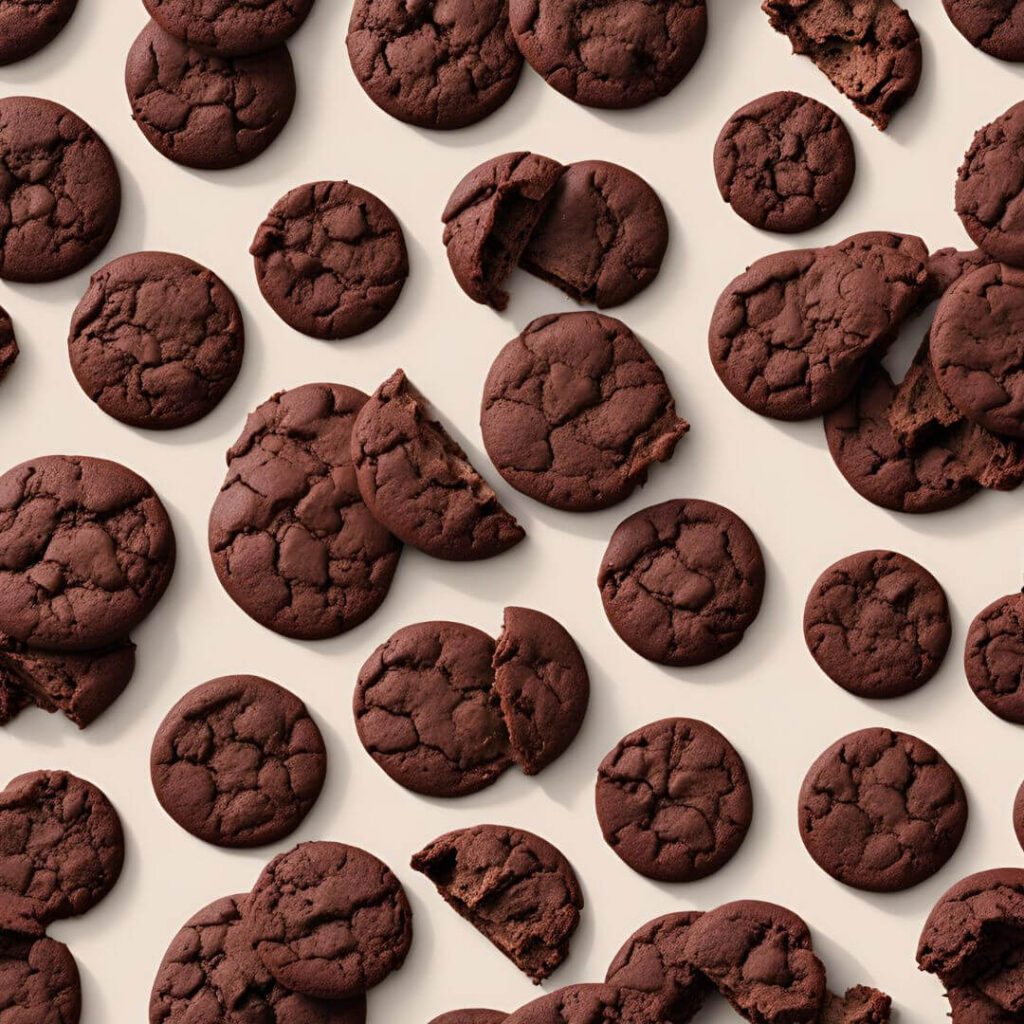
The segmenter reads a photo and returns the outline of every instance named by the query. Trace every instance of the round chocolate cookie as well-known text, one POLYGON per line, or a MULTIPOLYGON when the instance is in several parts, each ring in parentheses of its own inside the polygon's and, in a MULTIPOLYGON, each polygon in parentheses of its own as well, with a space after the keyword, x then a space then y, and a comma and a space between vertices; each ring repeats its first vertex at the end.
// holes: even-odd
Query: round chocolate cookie
POLYGON ((669 93, 685 77, 701 53, 707 32, 707 11, 703 0, 510 0, 510 18, 516 42, 528 62, 556 90, 578 103, 597 108, 622 109, 639 106, 669 93))
POLYGON ((244 346, 244 330, 238 305, 229 289, 213 272, 183 256, 160 252, 138 252, 115 259, 95 273, 72 318, 67 347, 72 369, 84 392, 110 416, 131 426, 167 430, 193 423, 212 411, 233 384, 241 368, 244 346))
POLYGON ((109 150, 93 129, 73 112, 56 103, 34 97, 17 96, 0 99, 0 277, 9 281, 36 283, 55 280, 77 272, 94 259, 110 239, 119 217, 121 199, 120 180, 109 150))
POLYGON ((870 698, 892 698, 911 692, 926 683, 939 670, 951 638, 949 607, 942 586, 926 569, 905 556, 891 551, 871 550, 851 555, 831 565, 815 582, 805 604, 803 629, 807 646, 820 668, 836 683, 855 695, 870 698))
POLYGON ((503 1024, 508 1015, 504 1012, 481 1008, 448 1011, 432 1019, 428 1024, 503 1024))
POLYGON ((234 59, 213 56, 193 48, 163 30, 156 22, 150 22, 137 38, 127 57, 125 84, 134 119, 148 141, 162 155, 179 164, 200 169, 221 169, 239 166, 257 157, 277 138, 290 117, 295 102, 296 82, 291 57, 283 44, 254 56, 234 59))
POLYGON ((153 610, 170 581, 175 561, 175 537, 164 506, 145 480, 118 463, 93 458, 53 455, 22 463, 0 476, 0 631, 32 646, 61 651, 88 651, 121 639, 153 610))
POLYGON ((800 835, 810 855, 827 874, 848 885, 869 891, 892 892, 912 887, 938 871, 954 853, 962 837, 968 816, 967 798, 956 773, 936 750, 916 737, 882 728, 868 728, 845 736, 823 752, 808 771, 800 791, 798 809, 800 835))
POLYGON ((371 514, 359 495, 351 453, 351 433, 356 413, 367 400, 365 393, 341 384, 308 384, 276 394, 250 414, 241 435, 227 453, 228 472, 212 510, 208 530, 209 547, 217 575, 229 596, 257 622, 285 636, 308 640, 329 638, 359 625, 377 610, 388 594, 402 546, 371 514))
POLYGON ((400 882, 383 862, 360 848, 334 842, 308 842, 271 860, 256 882, 246 914, 247 926, 261 961, 277 981, 291 991, 321 999, 348 999, 360 996, 402 965, 412 941, 412 912, 400 882))
POLYGON ((1024 596, 1020 592, 1007 595, 991 603, 976 616, 970 625, 965 646, 964 665, 967 679, 975 695, 990 711, 1008 722, 1024 725, 1024 596))
POLYGON ((309 336, 326 340, 337 340, 359 334, 378 324, 396 303, 408 274, 408 258, 402 229, 391 210, 374 195, 345 181, 323 181, 296 187, 276 203, 260 227, 251 246, 259 287, 270 307, 291 327, 309 336))
POLYGON ((624 500, 645 481, 651 464, 669 459, 689 424, 676 415, 675 404, 661 369, 629 328, 619 320, 590 311, 543 316, 533 321, 498 354, 485 381, 480 425, 486 450, 501 475, 516 489, 554 508, 579 512, 605 508, 624 500))
POLYGON ((999 59, 1016 62, 1024 61, 1024 5, 1018 0, 943 0, 943 4, 950 19, 959 32, 975 47, 999 59))
POLYGON ((50 938, 19 935, 11 932, 0 932, 0 1020, 14 1024, 78 1024, 81 1010, 81 988, 78 967, 68 947, 50 938))
POLYGON ((509 738, 494 685, 494 641, 484 633, 467 625, 449 622, 424 622, 400 629, 374 651, 360 671, 352 703, 358 735, 367 752, 392 779, 407 789, 430 796, 453 797, 475 792, 492 784, 511 763, 509 738))
POLYGON ((608 1024, 652 1024, 644 1005, 638 1002, 630 990, 612 985, 591 983, 565 986, 530 1002, 505 1018, 504 1024, 608 1024))
POLYGON ((19 350, 12 321, 7 311, 0 307, 0 381, 2 381, 14 364, 19 354, 19 350))
POLYGON ((517 84, 523 60, 510 30, 507 0, 485 0, 466 6, 450 5, 432 0, 416 5, 397 5, 381 0, 357 0, 353 6, 346 43, 353 71, 368 96, 385 112, 402 121, 425 128, 456 129, 473 124, 496 110, 509 98, 517 84))
POLYGON ((155 793, 164 810, 186 831, 207 842, 226 847, 249 847, 263 845, 282 839, 296 829, 318 798, 325 779, 327 757, 322 735, 303 702, 291 692, 261 677, 242 675, 217 678, 192 689, 169 712, 158 729, 151 751, 150 770, 155 793))
POLYGON ((627 865, 650 879, 675 882, 692 881, 714 873, 736 853, 745 838, 753 813, 750 783, 741 757, 721 733, 704 722, 685 718, 669 718, 648 724, 624 737, 599 765, 596 792, 597 816, 606 842, 627 865))
POLYGON ((0 65, 7 65, 23 59, 37 52, 51 42, 69 21, 77 6, 77 0, 8 0, 0 5, 0 65))
POLYGON ((713 660, 737 646, 760 609, 765 580, 765 566, 756 538, 740 518, 723 506, 702 500, 680 499, 648 507, 624 520, 615 530, 602 561, 597 581, 606 615, 616 632, 632 649, 649 660, 668 665, 697 665, 713 660))

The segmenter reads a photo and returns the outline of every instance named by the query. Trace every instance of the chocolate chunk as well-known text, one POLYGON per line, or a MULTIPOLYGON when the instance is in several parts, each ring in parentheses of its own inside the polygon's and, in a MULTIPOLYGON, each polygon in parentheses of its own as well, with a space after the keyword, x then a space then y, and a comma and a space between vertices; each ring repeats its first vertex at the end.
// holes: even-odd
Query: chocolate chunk
POLYGON ((77 0, 17 0, 0 6, 0 65, 6 65, 24 59, 46 46, 60 33, 72 16, 77 6, 77 0))
POLYGON ((1024 60, 1024 9, 1018 0, 942 0, 945 10, 955 27, 975 47, 999 59, 1017 62, 1024 60))
POLYGON ((81 1010, 81 989, 79 971, 70 950, 63 944, 47 937, 26 936, 0 930, 0 1021, 12 1024, 78 1024, 81 1010))
POLYGON ((1000 718, 1013 723, 1024 724, 1024 595, 1018 592, 997 599, 979 612, 970 625, 965 646, 964 665, 967 678, 973 692, 986 707, 1000 718))

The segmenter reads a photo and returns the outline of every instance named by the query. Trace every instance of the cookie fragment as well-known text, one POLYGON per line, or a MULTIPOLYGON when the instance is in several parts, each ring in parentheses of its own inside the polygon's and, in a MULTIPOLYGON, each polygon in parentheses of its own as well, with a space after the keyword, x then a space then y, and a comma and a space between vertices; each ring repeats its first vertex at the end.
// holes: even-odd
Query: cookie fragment
POLYGON ((37 52, 47 45, 60 33, 72 16, 77 6, 77 0, 17 0, 0 6, 0 65, 7 65, 23 59, 37 52))
POLYGON ((503 1024, 507 1017, 504 1012, 480 1008, 448 1011, 431 1020, 428 1024, 503 1024))
POLYGON ((943 0, 944 8, 954 26, 973 46, 999 59, 1016 62, 1024 60, 1024 7, 1016 0, 943 0))
POLYGON ((976 615, 969 628, 965 646, 964 665, 967 678, 973 692, 986 707, 1000 718, 1013 723, 1024 724, 1024 595, 1018 592, 997 599, 976 615))
POLYGON ((7 311, 0 307, 0 382, 4 379, 14 364, 19 354, 19 349, 16 339, 12 321, 7 311))
POLYGON ((505 1024, 608 1024, 653 1024, 642 1005, 635 1004, 633 994, 627 989, 620 989, 612 984, 572 984, 556 990, 523 1006, 505 1019, 505 1024))
POLYGON ((889 1024, 892 1000, 888 995, 876 989, 858 984, 848 989, 842 997, 829 992, 818 1024, 889 1024))
POLYGON ((81 1010, 81 989, 79 971, 70 950, 63 944, 47 937, 35 937, 0 931, 0 1020, 28 1024, 78 1024, 81 1010))

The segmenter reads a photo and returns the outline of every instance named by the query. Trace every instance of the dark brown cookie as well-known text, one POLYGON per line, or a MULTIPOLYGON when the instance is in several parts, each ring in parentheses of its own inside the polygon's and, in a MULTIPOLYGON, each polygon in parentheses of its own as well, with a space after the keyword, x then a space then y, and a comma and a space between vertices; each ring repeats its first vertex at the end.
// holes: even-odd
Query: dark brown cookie
POLYGON ((498 354, 485 381, 481 413, 481 430, 488 455, 506 481, 522 492, 554 508, 578 512, 600 509, 619 503, 645 482, 650 466, 669 459, 689 424, 676 414, 674 401, 661 369, 629 328, 617 319, 591 312, 574 312, 536 318, 498 354))
POLYGON ((118 463, 92 458, 54 455, 25 462, 0 475, 0 631, 34 647, 67 651, 89 651, 118 641, 147 616, 162 595, 172 575, 175 558, 174 534, 165 508, 146 481, 118 463))
POLYGON ((1024 61, 1024 8, 1018 0, 942 0, 945 10, 955 27, 973 46, 999 59, 1016 62, 1024 61))
POLYGON ((412 857, 411 867, 430 879, 446 902, 537 983, 548 977, 568 956, 570 939, 577 928, 584 899, 574 870, 562 853, 544 839, 523 830, 497 825, 481 825, 444 834, 412 857))
POLYGON ((810 768, 801 787, 798 805, 800 835, 810 855, 826 873, 846 884, 867 891, 892 892, 912 887, 937 872, 955 852, 964 832, 968 814, 967 799, 956 772, 934 748, 914 736, 881 728, 869 728, 847 735, 825 750, 810 768))
POLYGON ((869 117, 879 129, 884 130, 895 112, 917 91, 922 69, 922 52, 918 33, 908 13, 891 0, 867 0, 851 6, 846 0, 763 0, 762 7, 776 31, 787 35, 795 53, 808 56, 840 92, 846 95, 860 112, 869 117))
POLYGON ((479 1008, 450 1011, 434 1018, 429 1024, 503 1024, 508 1015, 503 1012, 479 1008))
POLYGON ((553 190, 564 169, 560 163, 541 155, 521 151, 500 155, 474 168, 456 186, 442 215, 444 226, 443 240, 452 272, 463 291, 475 301, 503 311, 510 298, 502 286, 516 266, 536 226, 551 200, 553 190))
POLYGON ((298 639, 324 639, 355 627, 372 615, 388 595, 401 551, 400 543, 370 514, 359 493, 351 453, 351 433, 356 414, 368 397, 362 392, 344 385, 317 383, 277 393, 251 413, 241 435, 227 453, 228 472, 209 517, 208 542, 217 575, 230 597, 257 622, 283 635, 298 639))
POLYGON ((2 381, 14 364, 19 354, 19 350, 12 321, 7 311, 0 307, 0 381, 2 381))
POLYGON ((954 247, 948 247, 931 253, 928 262, 928 270, 930 282, 927 297, 928 302, 940 298, 954 283, 971 271, 992 262, 990 257, 981 249, 959 250, 954 247))
POLYGON ((997 716, 1009 722, 1024 724, 1024 595, 1017 591, 998 599, 979 612, 970 625, 965 646, 964 665, 968 682, 978 699, 997 716))
POLYGON ((821 669, 837 684, 860 697, 887 698, 904 695, 926 683, 940 667, 951 638, 951 623, 945 592, 936 579, 919 564, 899 553, 872 549, 840 559, 821 574, 808 595, 804 612, 804 634, 807 646, 821 669))
POLYGON ((65 277, 83 268, 98 255, 112 235, 118 219, 121 197, 119 176, 109 150, 93 129, 73 112, 56 103, 34 97, 17 96, 0 99, 0 278, 18 282, 45 282, 65 277))
POLYGON ((696 665, 712 660, 736 647, 759 611, 765 583, 765 567, 758 543, 747 525, 734 513, 718 504, 683 498, 648 507, 622 521, 613 534, 601 564, 597 581, 606 615, 616 632, 631 648, 649 660, 668 665, 696 665))
POLYGON ((891 1011, 891 997, 876 989, 861 985, 857 985, 846 990, 842 997, 829 992, 817 1024, 889 1024, 891 1011))
POLYGON ((254 887, 246 917, 259 957, 277 981, 294 992, 323 999, 349 999, 363 994, 403 964, 412 940, 412 912, 400 883, 385 863, 358 847, 332 842, 309 842, 277 857, 267 865, 254 887))
POLYGON ((352 450, 359 489, 373 516, 403 541, 437 558, 460 561, 494 557, 515 545, 525 538, 525 531, 503 507, 492 489, 470 464, 467 455, 438 421, 431 419, 432 408, 400 369, 383 383, 358 413, 352 432, 352 450))
POLYGON ((494 685, 494 641, 481 631, 459 623, 427 621, 400 629, 372 654, 360 671, 352 704, 358 736, 369 754, 390 777, 409 790, 431 796, 450 797, 472 793, 491 785, 511 763, 509 739, 494 685))
POLYGON ((532 233, 519 261, 522 268, 553 284, 578 301, 593 303, 601 309, 623 303, 647 287, 658 274, 668 245, 669 227, 662 203, 649 184, 633 172, 616 164, 594 160, 568 165, 555 186, 548 206, 532 233))
POLYGON ((296 84, 291 57, 283 44, 251 57, 233 59, 214 56, 193 48, 162 29, 157 22, 151 22, 137 38, 128 55, 125 74, 126 88, 134 119, 148 141, 162 155, 179 164, 200 169, 221 169, 239 166, 257 157, 277 138, 290 117, 295 102, 296 84))
POLYGON ((0 832, 4 837, 0 852, 0 928, 38 936, 51 921, 84 914, 107 894, 120 876, 124 855, 124 840, 120 819, 105 795, 92 784, 64 771, 38 771, 17 776, 0 794, 0 832))
POLYGON ((79 971, 70 950, 63 944, 47 937, 31 937, 0 931, 0 1021, 12 1024, 78 1024, 81 1010, 81 989, 79 971))
POLYGON ((253 847, 277 841, 292 833, 313 806, 324 784, 327 756, 321 732, 302 701, 291 692, 261 677, 241 675, 217 678, 192 689, 168 712, 157 732, 151 749, 150 770, 155 793, 164 810, 185 830, 203 840, 224 847, 253 847))
POLYGON ((402 228, 390 209, 374 195, 345 181, 323 181, 296 187, 277 202, 259 228, 251 247, 260 290, 271 308, 291 327, 309 336, 327 340, 342 339, 361 333, 380 323, 397 301, 409 272, 408 259, 402 228))
POLYGON ((653 722, 625 736, 599 765, 596 789, 596 811, 604 838, 618 856, 635 871, 659 881, 693 881, 714 873, 734 855, 744 840, 752 818, 753 806, 749 780, 741 757, 724 736, 706 723, 689 718, 671 718, 653 722))
POLYGON ((723 126, 714 150, 714 166, 719 192, 738 215, 755 227, 783 233, 801 232, 821 224, 835 213, 852 187, 855 170, 855 155, 849 132, 837 114, 824 104, 796 92, 782 91, 767 94, 739 109, 723 126))
POLYGON ((57 36, 70 19, 77 6, 77 0, 13 0, 0 5, 0 65, 10 64, 25 58, 45 47, 57 36))
POLYGON ((651 1019, 642 1003, 638 1003, 634 993, 627 989, 608 984, 574 984, 556 990, 525 1005, 506 1018, 504 1024, 670 1024, 669 1020, 651 1019))
POLYGON ((1015 834, 1022 848, 1024 848, 1024 783, 1022 783, 1017 792, 1014 802, 1012 816, 1013 825, 1015 834))
POLYGON ((950 1008, 950 1016, 955 1024, 1020 1024, 1021 1016, 1007 1011, 991 1000, 974 985, 951 986, 946 993, 950 1008))

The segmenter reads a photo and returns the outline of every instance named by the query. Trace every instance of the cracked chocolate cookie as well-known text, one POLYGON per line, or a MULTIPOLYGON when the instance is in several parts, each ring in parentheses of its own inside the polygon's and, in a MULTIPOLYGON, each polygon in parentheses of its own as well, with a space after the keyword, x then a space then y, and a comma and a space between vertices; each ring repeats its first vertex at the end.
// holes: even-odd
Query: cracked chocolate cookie
POLYGON ((820 102, 795 92, 783 91, 767 94, 737 110, 723 127, 714 149, 714 169, 721 197, 748 223, 766 230, 787 233, 805 231, 828 220, 846 198, 855 177, 855 156, 852 141, 846 126, 834 111, 820 102))
POLYGON ((497 556, 523 540, 526 532, 500 502, 493 490, 471 465, 465 452, 431 414, 432 409, 400 369, 396 371, 359 411, 352 432, 352 453, 359 489, 373 516, 400 539, 436 558, 461 561, 497 556))
POLYGON ((943 0, 943 5, 954 26, 973 46, 999 59, 1014 62, 1024 61, 1024 6, 1017 0, 943 0))
POLYGON ((947 651, 952 631, 946 594, 936 579, 925 568, 900 553, 871 549, 839 560, 821 574, 809 592, 804 611, 804 635, 809 650, 821 669, 837 684, 859 697, 890 698, 908 693, 925 684, 938 670, 947 651))
POLYGON ((962 838, 968 815, 967 799, 956 772, 934 748, 912 735, 871 727, 847 735, 828 748, 809 769, 801 788, 798 805, 800 835, 809 854, 826 873, 849 886, 874 892, 890 892, 908 889, 934 874, 949 860, 962 838))
POLYGON ((997 716, 1012 723, 1024 724, 1024 596, 1019 591, 998 599, 979 612, 970 625, 965 646, 964 665, 968 682, 978 699, 997 716))
POLYGON ((120 180, 109 150, 93 129, 69 109, 41 98, 17 96, 0 99, 0 277, 9 281, 36 283, 60 279, 82 269, 97 256, 111 237, 118 219, 121 199, 120 180))
POLYGON ((922 52, 918 33, 908 13, 891 0, 868 0, 852 5, 843 0, 763 0, 762 7, 775 30, 788 36, 794 53, 807 55, 841 93, 847 96, 859 111, 871 119, 879 129, 884 130, 895 112, 906 103, 917 90, 922 70, 922 52))
POLYGON ((818 1024, 889 1024, 891 1011, 891 997, 876 989, 861 985, 848 988, 843 996, 828 993, 821 1015, 818 1019, 818 1024))
POLYGON ((756 538, 740 517, 722 506, 701 500, 679 499, 651 506, 627 518, 616 528, 603 558, 597 580, 606 616, 620 638, 644 658, 666 665, 697 665, 718 658, 737 646, 760 609, 765 580, 765 566, 756 538))
POLYGON ((480 1008, 450 1011, 434 1018, 429 1024, 503 1024, 508 1015, 504 1012, 480 1008))
POLYGON ((212 510, 208 530, 209 547, 217 575, 229 596, 253 619, 277 633, 297 639, 322 639, 335 636, 366 621, 388 596, 402 546, 371 514, 359 494, 351 452, 351 433, 356 414, 368 398, 363 392, 343 385, 316 383, 277 393, 251 413, 241 435, 227 453, 228 472, 212 510))
POLYGON ((208 414, 227 393, 240 371, 244 348, 244 330, 238 305, 225 283, 210 270, 181 255, 161 252, 138 252, 115 259, 95 273, 73 316, 67 345, 72 368, 82 389, 105 413, 130 426, 152 429, 170 429, 193 423, 208 414))
POLYGON ((360 848, 333 842, 309 842, 277 857, 267 865, 254 887, 246 918, 258 955, 275 979, 291 991, 323 999, 346 999, 362 995, 403 964, 412 940, 412 912, 400 882, 383 862, 360 848))
POLYGON ((76 9, 77 0, 5 0, 0 5, 0 65, 7 65, 23 59, 35 53, 50 43, 63 29, 76 9))
POLYGON ((68 947, 50 938, 19 935, 12 932, 0 932, 0 1020, 7 1024, 78 1024, 81 1010, 81 988, 78 967, 68 947))
POLYGON ((153 788, 162 807, 182 828, 202 840, 222 847, 253 847, 278 841, 293 832, 315 803, 325 780, 327 757, 322 735, 303 702, 289 691, 261 677, 240 675, 217 678, 192 689, 170 710, 157 731, 151 750, 150 767, 153 788))
POLYGON ((486 451, 504 479, 519 491, 554 508, 576 512, 604 509, 622 501, 646 481, 648 469, 657 462, 667 461, 690 424, 676 415, 675 403, 661 369, 629 328, 617 319, 588 311, 545 316, 534 320, 498 354, 485 381, 480 425, 486 451))
POLYGON ((278 316, 297 331, 318 339, 339 340, 361 333, 380 323, 396 303, 409 272, 407 251, 401 227, 391 210, 374 195, 345 181, 323 181, 296 187, 277 202, 259 228, 251 247, 260 291, 278 316))
POLYGON ((169 583, 175 560, 174 534, 164 506, 145 480, 118 463, 93 458, 53 455, 22 463, 0 476, 0 631, 35 648, 67 651, 90 651, 120 640, 152 611, 169 583))
POLYGON ((249 58, 221 58, 197 50, 163 30, 156 22, 151 22, 137 38, 128 55, 125 74, 126 88, 134 119, 148 141, 162 155, 179 164, 200 169, 221 169, 239 166, 257 157, 277 138, 290 117, 295 102, 296 84, 291 57, 283 44, 249 58))
MULTIPOLYGON (((613 985, 592 983, 571 985, 558 989, 523 1006, 505 1019, 505 1024, 652 1024, 642 1005, 637 1005, 631 992, 613 985)), ((655 1024, 669 1024, 658 1020, 655 1024)))
POLYGON ((520 265, 530 273, 555 285, 576 301, 592 303, 602 308, 618 305, 635 296, 653 281, 660 269, 668 244, 669 227, 662 203, 649 184, 633 172, 613 163, 595 160, 571 164, 564 171, 554 187, 548 207, 534 229, 520 258, 520 265))
POLYGON ((7 311, 0 307, 0 382, 4 379, 18 358, 19 350, 12 321, 7 311))
POLYGON ((596 792, 597 816, 606 842, 630 868, 652 879, 668 882, 694 881, 716 872, 736 853, 744 839, 752 819, 753 805, 749 780, 741 757, 721 733, 704 722, 686 718, 667 718, 647 725, 625 736, 599 765, 596 792))
POLYGON ((570 862, 548 841, 523 830, 497 825, 481 825, 444 834, 412 857, 411 867, 431 880, 444 900, 537 984, 549 976, 568 956, 570 939, 577 927, 585 900, 570 862))

